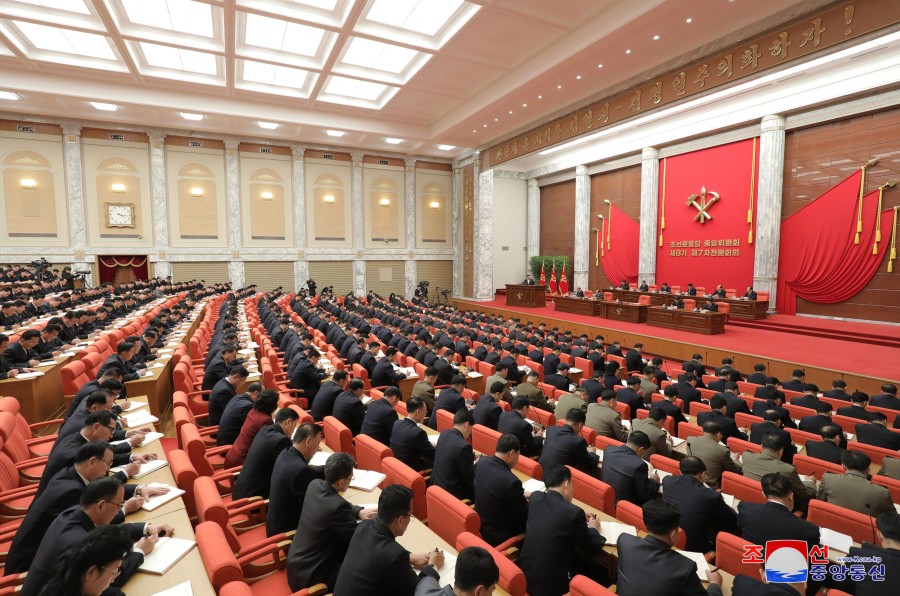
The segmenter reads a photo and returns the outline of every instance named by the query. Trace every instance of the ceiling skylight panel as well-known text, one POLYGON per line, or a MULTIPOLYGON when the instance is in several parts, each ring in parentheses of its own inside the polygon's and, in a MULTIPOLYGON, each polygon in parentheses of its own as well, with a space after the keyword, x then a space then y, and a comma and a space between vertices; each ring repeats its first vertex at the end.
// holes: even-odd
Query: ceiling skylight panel
POLYGON ((418 51, 361 38, 354 38, 349 44, 342 58, 342 63, 398 74, 402 73, 418 55, 418 51))
POLYGON ((365 19, 398 28, 434 36, 439 32, 464 3, 462 0, 373 0, 365 19))
POLYGON ((210 38, 214 37, 213 16, 212 7, 208 4, 190 0, 119 0, 130 22, 135 25, 139 25, 169 31, 194 35, 210 38))
POLYGON ((292 19, 334 28, 338 28, 343 26, 356 0, 234 0, 239 8, 245 8, 254 13, 264 13, 282 16, 292 19))
POLYGON ((214 76, 218 75, 216 56, 212 54, 142 42, 139 45, 147 64, 152 67, 193 73, 214 76))
POLYGON ((305 85, 309 73, 304 70, 252 61, 243 61, 243 80, 250 82, 300 89, 305 85))
POLYGON ((257 47, 311 57, 317 56, 326 32, 324 30, 272 18, 247 13, 246 20, 245 44, 257 47))
POLYGON ((32 23, 19 21, 14 24, 24 37, 37 49, 79 56, 109 60, 116 60, 116 55, 112 48, 108 38, 98 35, 32 23))
POLYGON ((387 86, 382 84, 336 76, 332 76, 329 80, 324 89, 325 93, 352 98, 357 98, 372 101, 376 100, 387 90, 387 86))
POLYGON ((337 0, 286 0, 289 2, 302 5, 329 11, 334 11, 337 4, 337 0))
POLYGON ((85 15, 90 15, 91 13, 83 0, 14 0, 17 2, 25 4, 68 12, 72 12, 85 15))

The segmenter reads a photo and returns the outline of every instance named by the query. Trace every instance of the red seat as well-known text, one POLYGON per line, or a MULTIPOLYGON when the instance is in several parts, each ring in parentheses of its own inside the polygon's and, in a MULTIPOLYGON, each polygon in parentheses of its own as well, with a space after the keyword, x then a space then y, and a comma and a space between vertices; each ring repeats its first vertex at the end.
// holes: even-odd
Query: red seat
POLYGON ((549 428, 556 425, 557 421, 555 415, 551 412, 532 406, 529 406, 529 411, 528 416, 529 418, 538 422, 546 428, 549 428))
POLYGON ((742 412, 736 412, 734 419, 738 427, 741 428, 750 429, 753 424, 765 422, 763 418, 742 412))
POLYGON ((196 505, 194 495, 194 484, 198 477, 197 473, 190 461, 188 454, 184 451, 179 449, 175 449, 167 452, 167 460, 169 464, 171 472, 175 480, 175 485, 186 492, 181 499, 189 516, 192 520, 196 518, 196 505))
POLYGON ((224 461, 224 455, 231 446, 224 446, 208 450, 201 437, 196 426, 192 424, 184 424, 181 428, 183 445, 191 464, 199 476, 208 476, 215 479, 219 487, 220 493, 230 493, 237 473, 239 473, 240 468, 231 468, 227 470, 216 470, 217 465, 224 461))
POLYGON ((711 411, 711 407, 707 404, 700 401, 691 401, 689 409, 689 414, 696 418, 700 412, 711 411))
POLYGON ((426 483, 421 474, 394 457, 387 457, 382 460, 382 471, 386 476, 385 485, 398 484, 405 486, 413 491, 412 513, 417 518, 424 523, 428 521, 428 513, 426 495, 426 483))
POLYGON ((871 478, 873 483, 889 488, 894 503, 900 503, 900 480, 881 475, 876 475, 871 478))
POLYGON ((457 538, 455 545, 458 552, 469 546, 477 546, 489 551, 499 569, 499 578, 498 585, 512 596, 526 596, 526 580, 524 572, 508 558, 474 534, 467 532, 462 532, 457 538))
POLYGON ((494 455, 497 442, 501 436, 501 433, 482 425, 476 424, 472 428, 472 445, 474 450, 488 456, 494 455))
POLYGON ((615 516, 615 492, 611 486, 594 477, 572 467, 568 466, 571 472, 574 498, 608 515, 615 516))
POLYGON ((600 584, 595 582, 584 575, 577 575, 570 580, 569 589, 569 596, 615 596, 615 593, 609 590, 600 584))
POLYGON ((848 449, 862 452, 869 456, 873 464, 882 465, 885 457, 897 457, 898 452, 896 451, 854 441, 848 441, 848 449))
POLYGON ((798 473, 808 476, 813 476, 819 480, 825 472, 831 472, 839 474, 844 474, 843 466, 801 454, 796 454, 793 459, 793 463, 798 473))
POLYGON ((12 414, 16 421, 14 435, 24 443, 32 457, 48 456, 57 436, 56 434, 36 435, 33 431, 61 424, 63 419, 49 420, 30 424, 20 412, 20 401, 14 397, 8 396, 0 398, 0 411, 12 414))
POLYGON ((722 531, 717 534, 716 541, 716 565, 724 571, 734 576, 741 574, 754 578, 759 577, 759 563, 744 562, 745 546, 753 543, 748 542, 739 537, 722 531))
POLYGON ((326 416, 323 421, 324 439, 326 445, 334 452, 345 452, 355 457, 356 453, 353 442, 351 430, 336 418, 332 416, 326 416))
MULTIPOLYGON (((289 589, 285 590, 287 586, 286 576, 280 573, 274 576, 276 579, 268 581, 261 581, 251 585, 244 581, 235 581, 225 584, 218 592, 219 596, 252 596, 256 595, 275 596, 285 596, 290 593, 289 589), (279 584, 282 590, 273 592, 271 585, 280 581, 284 583, 283 587, 279 584)), ((323 596, 329 593, 329 589, 327 585, 321 583, 309 588, 305 588, 292 594, 292 596, 323 596)))
POLYGON ((624 444, 624 443, 615 439, 601 435, 597 435, 594 442, 595 446, 598 451, 603 451, 606 447, 613 446, 620 446, 624 444))
POLYGON ((846 534, 852 537, 855 542, 871 541, 873 537, 872 525, 873 519, 869 516, 828 502, 812 499, 809 504, 807 519, 812 524, 846 534))
POLYGON ((686 440, 692 436, 702 436, 703 432, 701 427, 695 424, 685 423, 683 422, 678 425, 678 438, 686 440))
POLYGON ((454 415, 447 410, 437 410, 435 414, 437 418, 437 430, 440 432, 454 428, 453 427, 453 419, 454 415))
POLYGON ((754 503, 766 504, 766 500, 760 482, 731 472, 726 471, 722 473, 721 482, 721 492, 725 494, 729 494, 742 501, 748 501, 754 503))
POLYGON ((355 442, 357 457, 357 468, 364 470, 370 470, 378 472, 382 472, 382 460, 387 457, 393 457, 393 453, 391 449, 380 442, 365 434, 361 434, 356 437, 355 442))
MULTIPOLYGON (((0 522, 5 523, 14 520, 20 521, 26 514, 32 502, 38 487, 37 483, 28 484, 21 476, 13 460, 4 452, 0 450, 0 522)), ((3 440, 0 436, 0 449, 2 449, 3 440)))
POLYGON ((445 541, 451 544, 455 543, 458 536, 464 532, 470 532, 476 535, 480 535, 480 518, 473 508, 465 504, 449 492, 438 486, 430 486, 426 492, 426 499, 429 516, 429 528, 445 541))
POLYGON ((534 479, 541 480, 543 471, 542 466, 536 461, 530 458, 520 456, 514 470, 519 471, 534 479))
POLYGON ((680 475, 680 467, 679 462, 671 458, 657 454, 652 454, 649 460, 651 465, 656 469, 667 472, 674 475, 680 475))
MULTIPOLYGON (((642 510, 641 507, 625 500, 620 500, 616 506, 616 518, 623 523, 634 526, 639 530, 646 532, 646 527, 644 523, 642 510)), ((684 550, 686 542, 686 533, 679 527, 678 538, 675 546, 680 549, 684 550)))
POLYGON ((734 437, 729 437, 726 443, 730 451, 741 454, 748 450, 757 453, 762 453, 762 447, 760 445, 734 437))

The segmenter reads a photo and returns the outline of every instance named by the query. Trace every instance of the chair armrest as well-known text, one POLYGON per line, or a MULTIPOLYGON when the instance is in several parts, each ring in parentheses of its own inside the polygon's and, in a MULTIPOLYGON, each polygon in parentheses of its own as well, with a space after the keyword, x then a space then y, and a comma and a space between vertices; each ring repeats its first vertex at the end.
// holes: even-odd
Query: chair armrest
MULTIPOLYGON (((284 540, 273 544, 267 544, 260 548, 237 558, 238 563, 243 568, 256 563, 265 558, 271 557, 275 569, 280 569, 284 567, 285 562, 282 553, 286 556, 286 552, 290 545, 292 540, 284 540)), ((245 578, 246 583, 253 583, 262 577, 251 578, 245 578)))
POLYGON ((10 489, 0 492, 0 505, 4 501, 19 499, 34 495, 38 488, 30 484, 29 486, 22 486, 10 489))
POLYGON ((518 545, 524 540, 526 534, 521 534, 511 538, 496 546, 496 550, 500 552, 513 561, 515 561, 518 555, 519 549, 518 545))
MULTIPOLYGON (((195 396, 200 396, 207 395, 211 394, 211 390, 196 390, 198 391, 194 391, 186 393, 186 396, 189 398, 195 396)), ((209 400, 204 400, 207 401, 209 400)))
POLYGON ((208 436, 217 433, 219 426, 209 426, 207 427, 203 427, 198 429, 201 436, 208 436))
POLYGON ((14 463, 15 467, 20 470, 40 465, 45 465, 48 460, 48 456, 42 456, 38 457, 32 458, 14 463))
POLYGON ((252 497, 237 500, 225 505, 229 512, 229 518, 233 519, 238 516, 244 515, 247 516, 249 524, 237 522, 232 524, 238 533, 248 530, 255 526, 265 522, 267 511, 268 500, 263 499, 259 497, 252 497))
POLYGON ((296 530, 292 530, 284 533, 279 533, 273 536, 265 538, 259 542, 241 548, 235 555, 238 558, 244 557, 262 550, 268 550, 269 546, 276 545, 286 540, 290 542, 296 533, 296 530))
POLYGON ((63 419, 53 419, 55 420, 50 420, 29 424, 29 428, 33 430, 42 428, 47 426, 54 425, 59 425, 63 423, 63 419))
POLYGON ((42 445, 47 443, 51 443, 56 441, 58 435, 49 435, 45 436, 40 436, 25 440, 25 443, 28 447, 42 445))
POLYGON ((221 455, 225 455, 229 449, 230 449, 231 445, 224 445, 217 447, 213 448, 206 451, 207 456, 221 455))

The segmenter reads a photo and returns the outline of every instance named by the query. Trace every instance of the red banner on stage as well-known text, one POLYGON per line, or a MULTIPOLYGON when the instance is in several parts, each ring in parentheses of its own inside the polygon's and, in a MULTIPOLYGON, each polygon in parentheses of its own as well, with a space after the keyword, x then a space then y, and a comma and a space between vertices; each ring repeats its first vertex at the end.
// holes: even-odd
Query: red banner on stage
POLYGON ((659 210, 659 239, 657 251, 656 282, 684 286, 690 282, 711 292, 718 284, 738 290, 739 295, 752 283, 754 264, 754 239, 758 170, 758 138, 738 142, 666 158, 660 163, 659 210))

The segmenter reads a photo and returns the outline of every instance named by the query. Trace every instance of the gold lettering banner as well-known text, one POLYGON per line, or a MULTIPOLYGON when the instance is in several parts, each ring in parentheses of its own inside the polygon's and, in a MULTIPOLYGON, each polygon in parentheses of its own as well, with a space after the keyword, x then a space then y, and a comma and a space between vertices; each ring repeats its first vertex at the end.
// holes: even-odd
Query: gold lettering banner
POLYGON ((703 59, 614 96, 606 98, 490 148, 483 156, 483 167, 488 168, 510 160, 601 129, 611 124, 702 93, 719 86, 758 74, 827 48, 890 26, 900 22, 900 0, 858 0, 854 2, 845 2, 794 20, 720 53, 703 59))

